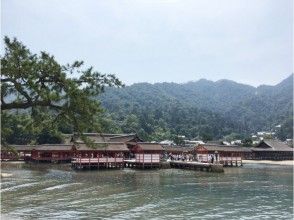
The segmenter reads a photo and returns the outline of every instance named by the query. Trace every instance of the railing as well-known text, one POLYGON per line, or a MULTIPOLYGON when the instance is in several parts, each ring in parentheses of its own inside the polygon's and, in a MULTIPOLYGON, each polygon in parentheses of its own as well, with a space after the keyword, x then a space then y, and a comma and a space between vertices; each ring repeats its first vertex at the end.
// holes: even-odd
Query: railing
POLYGON ((71 160, 71 157, 70 156, 66 157, 33 157, 35 156, 31 157, 31 159, 36 160, 41 160, 39 161, 44 160, 44 161, 47 160, 45 161, 56 160, 71 160))
POLYGON ((1 156, 1 160, 22 160, 23 158, 24 157, 12 156, 1 156))
POLYGON ((85 163, 122 163, 124 160, 124 158, 113 158, 103 157, 101 158, 74 158, 72 159, 72 163, 82 163, 80 164, 85 163))
POLYGON ((240 161, 243 159, 240 157, 220 157, 219 160, 220 162, 225 161, 223 162, 228 161, 240 161))
POLYGON ((160 155, 158 154, 136 154, 135 156, 137 164, 138 163, 159 163, 160 161, 160 155))

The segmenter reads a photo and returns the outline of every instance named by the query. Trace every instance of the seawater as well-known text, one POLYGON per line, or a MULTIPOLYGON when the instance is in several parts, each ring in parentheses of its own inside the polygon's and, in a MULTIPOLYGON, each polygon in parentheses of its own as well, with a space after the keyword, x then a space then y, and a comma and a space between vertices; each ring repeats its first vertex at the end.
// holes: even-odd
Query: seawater
POLYGON ((13 173, 12 177, 2 178, 1 183, 1 207, 2 219, 259 219, 293 219, 293 167, 287 166, 246 164, 240 168, 226 168, 224 173, 212 173, 196 171, 174 169, 152 170, 134 170, 130 169, 118 170, 103 170, 73 171, 69 165, 23 164, 16 164, 2 163, 2 172, 13 173))

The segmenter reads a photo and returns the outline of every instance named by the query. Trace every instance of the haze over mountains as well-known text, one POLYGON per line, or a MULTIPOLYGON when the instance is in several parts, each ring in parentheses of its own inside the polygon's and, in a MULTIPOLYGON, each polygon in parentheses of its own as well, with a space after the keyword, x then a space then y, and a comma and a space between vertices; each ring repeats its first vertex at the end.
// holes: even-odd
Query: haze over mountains
POLYGON ((227 80, 220 80, 215 82, 203 79, 195 82, 189 82, 184 84, 168 83, 157 83, 153 84, 145 83, 139 83, 119 89, 115 88, 110 88, 99 98, 106 109, 111 113, 111 117, 122 131, 127 132, 137 132, 144 136, 149 136, 154 139, 158 139, 177 134, 193 138, 197 137, 201 138, 216 139, 232 133, 237 133, 244 136, 257 131, 266 130, 273 130, 275 126, 281 124, 282 128, 279 132, 282 139, 292 137, 293 107, 293 73, 290 76, 275 86, 268 86, 264 85, 257 87, 242 84, 227 80))

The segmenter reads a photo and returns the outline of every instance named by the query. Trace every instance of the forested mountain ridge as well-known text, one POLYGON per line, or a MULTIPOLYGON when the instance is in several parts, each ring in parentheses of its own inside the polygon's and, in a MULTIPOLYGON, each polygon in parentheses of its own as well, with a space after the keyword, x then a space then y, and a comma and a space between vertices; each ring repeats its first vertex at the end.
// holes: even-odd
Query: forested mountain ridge
POLYGON ((54 143, 62 142, 62 133, 76 133, 81 134, 85 132, 138 133, 141 138, 147 141, 160 141, 164 139, 172 139, 180 143, 182 134, 189 138, 207 140, 225 138, 244 138, 253 132, 281 127, 277 132, 281 139, 293 137, 293 74, 283 81, 275 86, 261 86, 257 88, 227 80, 221 80, 214 82, 203 79, 198 81, 181 84, 171 83, 138 83, 121 89, 122 83, 114 74, 102 74, 90 68, 83 68, 83 61, 76 61, 71 64, 60 65, 54 57, 47 53, 33 54, 28 48, 15 38, 11 39, 4 37, 5 52, 1 60, 1 120, 1 144, 31 144, 54 143), (78 77, 69 77, 72 73, 78 77), (109 87, 119 87, 118 89, 109 87))
POLYGON ((153 84, 145 83, 138 83, 118 89, 112 88, 106 90, 106 92, 99 97, 103 106, 107 109, 118 128, 124 131, 134 131, 152 139, 161 138, 178 134, 185 135, 191 138, 199 136, 201 139, 204 136, 209 139, 214 138, 220 138, 233 132, 245 135, 261 130, 272 130, 277 124, 282 124, 286 130, 285 138, 293 135, 289 126, 293 120, 292 114, 293 110, 293 73, 288 78, 274 86, 269 86, 263 85, 256 88, 255 87, 234 82, 229 80, 220 80, 215 82, 203 79, 195 82, 189 82, 184 84, 168 83, 157 83, 153 84), (126 124, 131 119, 133 123, 126 124))

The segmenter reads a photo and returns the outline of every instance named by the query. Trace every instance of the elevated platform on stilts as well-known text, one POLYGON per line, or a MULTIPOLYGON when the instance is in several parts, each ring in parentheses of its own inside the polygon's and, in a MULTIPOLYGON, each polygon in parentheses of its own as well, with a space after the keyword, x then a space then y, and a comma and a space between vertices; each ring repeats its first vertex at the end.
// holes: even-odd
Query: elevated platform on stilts
POLYGON ((170 161, 170 164, 171 168, 188 169, 193 170, 197 170, 211 172, 224 172, 223 165, 221 164, 219 164, 205 163, 193 161, 170 161))
POLYGON ((128 168, 132 168, 147 169, 160 168, 160 162, 158 161, 155 162, 151 161, 145 162, 139 161, 135 159, 131 159, 127 160, 124 160, 124 167, 128 168))
POLYGON ((124 166, 124 162, 123 158, 111 158, 105 157, 103 158, 74 158, 71 163, 73 168, 78 169, 82 169, 86 168, 91 169, 91 168, 102 169, 109 169, 113 168, 122 169, 124 166))

